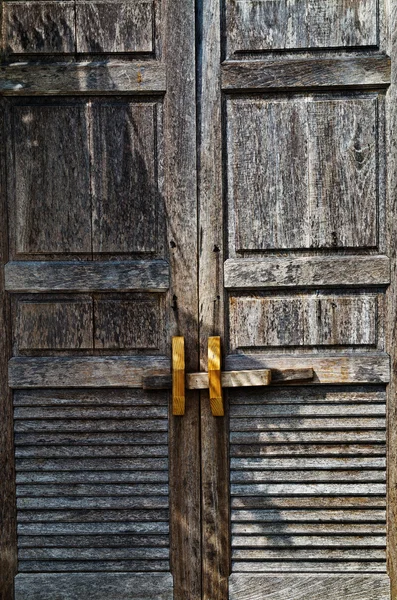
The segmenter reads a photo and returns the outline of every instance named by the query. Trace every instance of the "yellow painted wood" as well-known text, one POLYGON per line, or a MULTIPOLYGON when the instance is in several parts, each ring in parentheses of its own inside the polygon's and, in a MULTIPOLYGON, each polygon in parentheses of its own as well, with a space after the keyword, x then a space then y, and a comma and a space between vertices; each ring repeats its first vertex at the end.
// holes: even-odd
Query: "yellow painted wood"
POLYGON ((222 393, 221 370, 221 341, 219 336, 215 336, 213 337, 209 337, 208 342, 208 374, 209 392, 211 408, 213 416, 224 416, 224 409, 222 393))
POLYGON ((173 405, 173 416, 181 416, 185 414, 185 357, 184 338, 181 336, 177 336, 172 338, 172 383, 173 405))

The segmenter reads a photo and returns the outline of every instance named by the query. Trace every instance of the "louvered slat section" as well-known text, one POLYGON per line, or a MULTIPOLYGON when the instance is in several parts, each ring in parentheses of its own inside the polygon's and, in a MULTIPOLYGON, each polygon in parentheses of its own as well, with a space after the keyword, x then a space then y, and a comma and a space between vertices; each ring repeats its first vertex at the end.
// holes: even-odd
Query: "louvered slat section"
POLYGON ((168 477, 168 396, 162 392, 145 392, 141 390, 103 390, 29 390, 14 392, 14 407, 19 563, 19 572, 90 572, 109 571, 140 572, 169 571, 169 500, 168 477))
POLYGON ((386 446, 386 398, 384 388, 369 386, 365 388, 312 387, 304 389, 298 387, 235 391, 230 393, 230 467, 232 554, 233 572, 386 572, 386 522, 386 446))

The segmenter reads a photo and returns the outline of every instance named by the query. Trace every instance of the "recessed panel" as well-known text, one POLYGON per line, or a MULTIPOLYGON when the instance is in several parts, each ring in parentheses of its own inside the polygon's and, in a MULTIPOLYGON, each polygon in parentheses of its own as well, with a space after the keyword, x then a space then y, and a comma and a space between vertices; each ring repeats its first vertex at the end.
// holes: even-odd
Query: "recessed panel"
POLYGON ((13 107, 13 137, 14 163, 10 170, 10 208, 15 217, 16 252, 28 254, 63 253, 91 253, 90 174, 86 108, 82 105, 33 104, 13 107))
POLYGON ((321 96, 278 98, 229 99, 228 112, 228 193, 231 235, 235 237, 236 251, 250 251, 272 249, 349 248, 368 248, 377 246, 378 182, 377 98, 373 97, 326 98, 321 96))
POLYGON ((230 331, 232 348, 243 348, 299 346, 358 346, 377 345, 377 299, 375 295, 367 295, 353 296, 323 295, 297 295, 273 297, 269 296, 255 297, 243 296, 230 298, 230 331))
POLYGON ((161 332, 161 316, 160 301, 158 295, 144 295, 138 294, 125 296, 98 296, 95 301, 95 347, 105 349, 158 349, 161 332))
POLYGON ((377 0, 226 0, 227 54, 231 55, 237 52, 252 52, 289 49, 375 46, 378 42, 377 0))
POLYGON ((56 350, 91 349, 93 345, 92 303, 90 298, 84 297, 79 299, 61 300, 22 300, 17 303, 16 342, 18 350, 56 350))
POLYGON ((93 109, 93 242, 94 252, 107 253, 127 253, 136 252, 149 253, 156 251, 157 218, 159 198, 158 179, 158 166, 156 124, 157 107, 155 103, 114 102, 116 103, 98 103, 93 109))
POLYGON ((48 53, 52 54, 59 53, 73 53, 75 48, 74 2, 3 2, 4 31, 6 48, 8 52, 25 54, 48 53))
POLYGON ((128 2, 101 1, 97 2, 76 2, 76 11, 77 51, 89 53, 110 53, 114 52, 125 53, 135 52, 140 53, 151 53, 153 49, 154 19, 154 9, 152 0, 145 1, 135 0, 128 2))

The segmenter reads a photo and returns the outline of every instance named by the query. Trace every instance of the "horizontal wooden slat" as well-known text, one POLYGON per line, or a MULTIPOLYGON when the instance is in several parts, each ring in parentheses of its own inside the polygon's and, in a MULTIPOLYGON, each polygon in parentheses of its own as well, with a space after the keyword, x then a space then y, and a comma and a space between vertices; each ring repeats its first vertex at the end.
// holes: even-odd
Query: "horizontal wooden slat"
POLYGON ((17 484, 36 483, 54 483, 63 484, 72 483, 76 484, 97 483, 146 483, 151 482, 164 483, 168 483, 168 470, 149 470, 135 471, 131 470, 125 471, 84 471, 76 470, 74 471, 27 471, 17 472, 16 477, 17 484))
POLYGON ((108 532, 116 533, 119 531, 129 533, 124 531, 126 524, 141 521, 149 521, 153 522, 169 520, 169 512, 167 509, 131 510, 105 510, 100 510, 19 510, 17 517, 19 523, 70 523, 93 523, 97 524, 108 523, 108 532))
POLYGON ((233 483, 262 483, 266 482, 273 483, 287 482, 291 483, 304 482, 316 482, 320 483, 329 482, 347 482, 351 483, 366 482, 374 482, 381 483, 386 481, 386 476, 385 469, 379 471, 371 470, 359 469, 351 471, 331 470, 311 470, 279 471, 275 470, 263 471, 232 471, 230 475, 230 481, 233 483))
MULTIPOLYGON (((353 510, 355 509, 337 510, 295 510, 291 509, 285 510, 274 508, 267 510, 254 509, 246 510, 233 510, 231 517, 232 522, 243 522, 245 527, 256 528, 259 533, 263 523, 278 523, 277 527, 282 527, 284 523, 287 528, 289 523, 291 523, 291 527, 295 527, 295 523, 304 523, 306 528, 306 522, 316 522, 322 524, 328 522, 337 523, 352 522, 357 523, 380 522, 385 523, 386 515, 385 510, 375 510, 367 509, 353 510)), ((298 501, 294 502, 297 506, 298 501)))
POLYGON ((105 390, 98 389, 92 390, 69 390, 71 389, 37 390, 18 390, 14 392, 13 401, 15 407, 34 406, 42 407, 47 406, 78 406, 79 408, 89 406, 130 406, 168 406, 168 397, 166 393, 154 392, 146 392, 142 390, 127 389, 105 390))
POLYGON ((88 407, 90 408, 80 407, 18 407, 14 409, 14 420, 39 419, 139 419, 168 418, 168 407, 147 407, 135 407, 131 408, 123 407, 88 407))
POLYGON ((28 548, 19 550, 18 555, 20 560, 96 560, 140 560, 144 559, 153 560, 167 560, 169 557, 169 548, 98 548, 28 548))
POLYGON ((314 374, 313 383, 332 384, 388 383, 390 376, 390 360, 388 354, 371 354, 367 353, 336 357, 300 356, 302 357, 288 356, 276 357, 258 354, 250 355, 228 355, 225 360, 226 370, 234 370, 268 368, 276 370, 286 368, 313 368, 314 374))
POLYGON ((349 88, 384 87, 390 84, 391 65, 390 58, 383 55, 348 58, 327 58, 290 60, 274 62, 253 60, 249 61, 226 61, 222 67, 222 88, 230 92, 244 90, 257 90, 311 88, 309 89, 334 87, 349 88))
POLYGON ((308 600, 334 600, 338 598, 345 600, 390 600, 390 583, 387 575, 365 574, 340 574, 304 575, 297 573, 289 575, 277 575, 273 574, 266 575, 243 574, 233 574, 230 579, 229 596, 230 600, 282 600, 308 600))
MULTIPOLYGON (((163 560, 145 560, 125 561, 121 560, 95 561, 34 561, 22 561, 18 561, 19 571, 23 573, 50 573, 48 574, 67 572, 69 577, 71 573, 75 572, 80 574, 89 572, 104 573, 116 572, 123 574, 130 572, 134 572, 140 574, 144 572, 166 572, 170 571, 170 566, 169 561, 163 560)), ((157 595, 153 596, 153 589, 151 589, 146 597, 143 593, 134 596, 131 591, 129 598, 135 598, 140 600, 146 598, 153 600, 164 597, 171 600, 172 595, 157 595)), ((91 590, 89 598, 99 598, 102 600, 103 596, 93 596, 91 590)), ((32 596, 38 600, 42 600, 44 596, 32 596)), ((26 600, 27 596, 20 596, 20 600, 26 600)), ((72 596, 72 598, 80 599, 82 596, 72 596)), ((46 596, 49 599, 54 597, 46 596)), ((55 590, 59 593, 59 589, 55 590)), ((149 580, 148 585, 151 585, 149 580)))
POLYGON ((238 431, 230 433, 230 439, 233 444, 265 444, 308 443, 318 442, 325 443, 345 443, 350 442, 359 443, 384 442, 386 439, 386 430, 338 431, 326 430, 320 431, 289 431, 287 430, 279 431, 275 429, 267 431, 238 431))
POLYGON ((9 362, 9 385, 14 388, 82 387, 132 387, 138 388, 142 386, 142 378, 151 373, 164 374, 170 371, 170 364, 167 358, 159 356, 150 357, 142 356, 121 356, 119 357, 39 357, 35 358, 27 357, 12 358, 9 362))
POLYGON ((125 445, 138 446, 141 444, 149 444, 156 445, 167 444, 168 440, 168 436, 167 431, 138 432, 134 431, 133 437, 131 433, 117 432, 106 432, 99 433, 91 432, 87 433, 69 432, 60 432, 56 433, 36 431, 31 433, 15 433, 15 442, 17 446, 24 446, 29 445, 44 446, 70 444, 70 446, 100 445, 104 446, 125 445))
POLYGON ((279 547, 284 548, 287 546, 293 549, 297 548, 308 547, 311 549, 318 548, 336 547, 343 548, 347 547, 354 548, 368 547, 377 548, 386 548, 386 539, 385 535, 345 535, 341 536, 333 535, 301 535, 283 534, 281 530, 278 535, 232 535, 232 548, 256 548, 258 549, 267 547, 274 548, 279 547))
POLYGON ((132 534, 128 535, 122 534, 117 535, 90 535, 80 536, 76 535, 62 536, 19 536, 18 545, 21 548, 45 548, 49 547, 68 548, 93 548, 142 547, 163 548, 169 546, 169 535, 136 535, 132 534))
POLYGON ((230 413, 231 418, 266 417, 276 418, 289 416, 293 417, 308 416, 314 417, 327 416, 364 416, 362 417, 386 415, 386 408, 385 404, 315 404, 288 404, 280 405, 267 403, 262 405, 250 405, 246 406, 242 405, 231 406, 230 413))
POLYGON ((8 263, 5 268, 6 289, 11 292, 43 292, 66 291, 70 292, 93 291, 139 291, 162 292, 169 288, 169 263, 161 260, 142 261, 95 262, 89 261, 62 262, 48 261, 20 261, 8 263))
POLYGON ((278 470, 276 471, 295 469, 299 470, 312 469, 320 470, 329 469, 381 469, 386 467, 386 458, 351 457, 311 458, 292 458, 288 457, 278 458, 252 458, 244 459, 232 457, 230 462, 232 470, 257 471, 263 469, 278 470))
POLYGON ((289 522, 285 523, 280 520, 279 522, 267 523, 243 523, 237 522, 232 524, 231 533, 247 536, 247 540, 253 535, 287 535, 292 534, 299 535, 306 534, 304 535, 312 534, 326 536, 331 536, 334 534, 351 534, 355 535, 368 533, 373 534, 386 534, 386 523, 342 523, 338 522, 330 524, 321 521, 316 523, 299 523, 289 522))
POLYGON ((156 61, 146 61, 141 63, 121 62, 112 61, 107 63, 96 62, 66 63, 35 65, 22 65, 17 63, 0 69, 0 93, 7 95, 13 95, 34 96, 101 93, 101 94, 156 93, 166 92, 166 71, 164 65, 156 61))
POLYGON ((387 285, 390 281, 390 262, 387 256, 380 255, 364 257, 350 256, 285 258, 253 259, 228 259, 225 263, 225 287, 231 289, 253 289, 287 287, 342 287, 382 285, 387 285))
MULTIPOLYGON (((364 514, 368 509, 384 509, 386 505, 386 500, 384 495, 374 496, 319 496, 284 497, 280 496, 272 498, 263 495, 259 496, 231 497, 231 507, 233 508, 249 510, 253 509, 297 509, 301 510, 306 509, 335 509, 335 517, 341 518, 341 510, 362 509, 364 514)), ((307 514, 313 514, 313 520, 319 512, 317 510, 307 514)), ((382 518, 385 519, 385 513, 383 512, 382 518)), ((298 519, 299 511, 296 515, 298 519)), ((306 515, 306 520, 309 520, 306 515)), ((360 514, 356 511, 358 516, 360 514)))
MULTIPOLYGON (((332 561, 332 564, 328 561, 288 561, 254 562, 232 561, 232 570, 236 577, 238 573, 280 573, 284 572, 309 573, 324 573, 329 574, 332 568, 332 573, 345 573, 349 572, 356 573, 361 572, 366 574, 371 573, 386 573, 386 564, 384 560, 376 561, 364 561, 358 562, 350 561, 332 561)), ((360 596, 353 596, 354 600, 363 600, 360 596)), ((285 596, 277 597, 285 600, 285 596)), ((261 600, 262 596, 258 596, 259 600, 261 600)), ((253 596, 249 596, 250 600, 253 596)))
POLYGON ((104 522, 92 523, 49 523, 42 522, 38 523, 24 523, 18 525, 18 535, 39 535, 41 536, 52 535, 56 536, 61 535, 75 535, 122 534, 169 534, 169 528, 168 522, 116 522, 108 523, 104 522))
MULTIPOLYGON (((235 390, 229 393, 229 403, 232 405, 244 404, 249 411, 248 405, 253 404, 258 404, 263 405, 268 403, 273 404, 311 404, 324 403, 336 405, 341 404, 351 404, 358 403, 381 404, 386 405, 386 393, 384 387, 375 386, 355 387, 346 388, 341 386, 329 387, 301 387, 298 392, 289 387, 284 387, 270 388, 265 391, 252 389, 246 390, 235 390)), ((273 380, 277 371, 273 370, 273 380)))
POLYGON ((96 471, 129 470, 168 470, 168 458, 147 458, 125 459, 116 459, 110 458, 105 460, 100 458, 94 459, 83 459, 79 460, 71 459, 16 459, 16 471, 85 471, 92 470, 96 471))
MULTIPOLYGON (((259 444, 247 445, 243 444, 239 445, 235 444, 230 446, 230 452, 232 456, 237 457, 246 457, 245 458, 262 456, 283 457, 287 455, 294 456, 329 456, 333 455, 342 456, 385 456, 386 452, 386 445, 381 443, 373 444, 364 443, 362 444, 342 444, 329 445, 327 444, 259 444)), ((20 447, 17 451, 22 449, 20 447)))
POLYGON ((44 431, 48 431, 93 432, 130 431, 128 432, 143 431, 160 432, 168 430, 168 421, 163 419, 151 420, 142 419, 118 420, 77 420, 62 420, 54 419, 50 420, 40 419, 26 421, 20 420, 15 422, 15 432, 44 431))
POLYGON ((230 425, 230 431, 257 431, 276 430, 279 432, 284 429, 291 430, 310 430, 321 430, 332 429, 336 430, 359 429, 385 429, 385 419, 381 418, 359 417, 355 418, 341 417, 322 417, 316 418, 304 417, 296 416, 297 417, 260 418, 252 419, 248 418, 232 419, 230 425))
POLYGON ((321 484, 303 484, 273 483, 271 484, 249 484, 245 485, 239 484, 231 484, 231 494, 240 496, 283 495, 329 495, 333 496, 340 495, 381 495, 386 493, 386 486, 382 484, 371 483, 361 484, 352 483, 348 484, 339 484, 335 483, 321 484))
POLYGON ((168 508, 169 502, 167 496, 135 496, 133 497, 80 497, 38 498, 19 498, 17 501, 17 508, 20 509, 113 509, 121 509, 130 508, 134 509, 145 508, 168 508))
POLYGON ((283 547, 285 548, 236 549, 232 549, 232 560, 281 560, 285 559, 298 560, 322 560, 381 560, 386 558, 385 550, 376 548, 350 548, 352 549, 340 548, 336 549, 332 548, 303 548, 283 547))
POLYGON ((114 483, 110 485, 102 484, 74 484, 70 485, 64 484, 42 485, 38 484, 28 485, 17 485, 16 493, 17 497, 22 498, 26 497, 31 498, 35 497, 40 498, 44 498, 53 497, 58 498, 65 496, 70 498, 80 496, 110 497, 125 496, 133 497, 136 496, 168 496, 169 490, 168 485, 164 484, 151 484, 147 483, 127 484, 116 484, 114 483))
POLYGON ((129 458, 144 457, 164 457, 168 456, 168 446, 164 445, 148 446, 150 445, 122 446, 83 446, 16 446, 14 455, 18 458, 86 458, 107 457, 120 458, 125 457, 129 458))

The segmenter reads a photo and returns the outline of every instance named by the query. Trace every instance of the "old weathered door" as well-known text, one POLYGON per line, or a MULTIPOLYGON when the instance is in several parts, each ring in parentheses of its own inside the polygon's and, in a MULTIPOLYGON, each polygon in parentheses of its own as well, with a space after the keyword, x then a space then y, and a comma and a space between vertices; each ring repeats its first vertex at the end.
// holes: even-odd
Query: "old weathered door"
POLYGON ((396 190, 395 155, 396 65, 389 62, 396 50, 396 3, 371 0, 203 0, 198 20, 202 42, 199 69, 200 114, 199 119, 200 159, 199 181, 201 357, 205 368, 207 335, 222 335, 225 370, 272 368, 274 384, 268 387, 234 389, 225 400, 226 417, 213 419, 205 396, 202 400, 203 595, 206 600, 288 600, 383 599, 390 598, 389 574, 395 577, 395 385, 388 357, 395 354, 395 196, 396 190), (313 368, 313 381, 283 383, 284 369, 313 368), (389 434, 388 540, 386 534, 386 424, 389 434))
POLYGON ((397 575, 395 522, 396 472, 395 378, 396 266, 396 67, 390 57, 396 54, 397 13, 395 0, 2 0, 1 130, 0 427, 0 590, 2 600, 119 600, 153 598, 167 600, 387 600, 397 575), (171 416, 169 391, 144 389, 146 378, 168 381, 173 335, 185 336, 186 371, 207 370, 208 336, 221 335, 225 371, 272 369, 272 385, 224 391, 225 417, 213 417, 207 393, 187 392, 185 416, 171 416), (295 379, 304 368, 306 380, 295 379))
POLYGON ((189 397, 184 420, 168 418, 168 391, 142 391, 142 376, 170 372, 171 335, 185 335, 187 368, 197 370, 197 258, 195 64, 194 2, 189 0, 72 1, 2 2, 3 64, 1 69, 2 201, 1 232, 2 274, 1 351, 1 548, 0 587, 2 600, 12 600, 15 574, 15 599, 96 598, 112 600, 140 598, 200 598, 199 404, 189 397))

